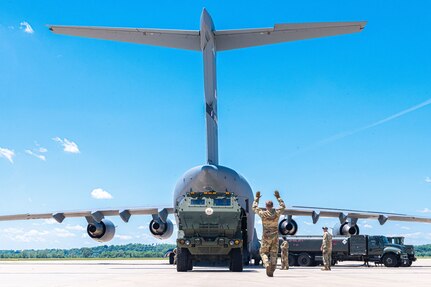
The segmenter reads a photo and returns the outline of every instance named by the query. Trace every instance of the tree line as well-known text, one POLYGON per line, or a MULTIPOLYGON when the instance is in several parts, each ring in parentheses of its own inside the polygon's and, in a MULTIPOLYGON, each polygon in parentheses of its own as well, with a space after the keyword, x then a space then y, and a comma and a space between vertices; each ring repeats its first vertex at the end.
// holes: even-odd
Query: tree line
POLYGON ((128 244, 126 245, 115 245, 107 246, 107 245, 95 247, 87 248, 59 249, 28 250, 0 250, 0 259, 47 259, 90 258, 162 258, 168 250, 175 248, 175 245, 171 244, 128 244))
MULTIPOLYGON (((129 244, 125 245, 113 245, 109 246, 105 245, 96 247, 86 248, 60 249, 27 250, 0 250, 0 259, 54 259, 105 258, 160 258, 164 256, 168 250, 175 248, 175 245, 171 244, 129 244)), ((425 245, 415 246, 416 256, 431 256, 431 244, 425 245)))
POLYGON ((416 256, 431 256, 431 244, 426 244, 428 245, 423 245, 415 246, 415 250, 416 256))

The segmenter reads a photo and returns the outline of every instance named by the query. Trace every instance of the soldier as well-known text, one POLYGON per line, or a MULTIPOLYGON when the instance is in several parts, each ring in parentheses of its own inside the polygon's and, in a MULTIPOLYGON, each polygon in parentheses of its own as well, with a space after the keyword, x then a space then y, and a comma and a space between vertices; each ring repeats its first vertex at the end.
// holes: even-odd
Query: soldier
POLYGON ((289 243, 287 240, 283 240, 282 244, 281 245, 281 270, 288 270, 289 268, 288 256, 289 250, 288 252, 289 247, 289 243))
POLYGON ((329 271, 331 270, 332 256, 332 235, 328 232, 328 228, 327 227, 323 227, 323 237, 321 249, 323 257, 324 266, 325 267, 320 270, 325 271, 329 271))
POLYGON ((174 254, 174 260, 173 264, 176 265, 177 263, 177 248, 174 248, 173 252, 174 254))
POLYGON ((267 276, 272 277, 277 265, 278 250, 279 244, 278 228, 278 224, 279 218, 285 209, 285 205, 278 191, 275 191, 274 194, 279 203, 280 207, 274 210, 273 204, 270 200, 266 202, 266 210, 262 210, 258 207, 259 199, 261 196, 260 192, 256 192, 256 197, 253 203, 253 210, 256 214, 260 216, 262 220, 263 230, 260 252, 263 264, 265 267, 267 276))

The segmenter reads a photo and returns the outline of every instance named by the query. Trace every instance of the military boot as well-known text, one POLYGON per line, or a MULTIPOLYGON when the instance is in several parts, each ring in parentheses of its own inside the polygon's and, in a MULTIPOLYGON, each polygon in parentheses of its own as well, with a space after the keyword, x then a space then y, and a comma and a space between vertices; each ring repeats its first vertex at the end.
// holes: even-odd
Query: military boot
POLYGON ((266 275, 269 277, 273 277, 274 270, 273 270, 272 266, 268 264, 266 267, 266 275))

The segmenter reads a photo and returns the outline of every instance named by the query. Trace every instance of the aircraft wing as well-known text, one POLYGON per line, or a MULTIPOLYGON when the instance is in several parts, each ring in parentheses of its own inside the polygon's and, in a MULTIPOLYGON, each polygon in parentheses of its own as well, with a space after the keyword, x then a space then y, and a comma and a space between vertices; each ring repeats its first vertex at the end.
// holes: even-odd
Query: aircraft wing
POLYGON ((166 219, 167 215, 174 212, 174 208, 165 208, 161 209, 155 208, 149 207, 151 208, 141 208, 119 209, 105 209, 89 211, 90 210, 78 211, 72 211, 62 212, 25 214, 5 215, 0 215, 0 221, 28 220, 37 219, 53 219, 60 223, 67 218, 85 218, 89 221, 93 221, 100 222, 106 216, 119 216, 124 222, 128 222, 132 215, 149 215, 158 216, 166 219))
POLYGON ((229 50, 234 49, 272 44, 292 41, 331 36, 360 32, 365 26, 367 22, 363 21, 357 22, 328 22, 316 23, 294 24, 277 24, 272 28, 251 29, 231 30, 225 30, 215 31, 216 47, 217 51, 229 50))
POLYGON ((133 43, 184 49, 201 51, 199 31, 183 30, 170 30, 156 29, 134 28, 122 28, 100 27, 76 26, 49 26, 49 29, 54 33, 75 36, 108 40, 133 43))
POLYGON ((403 214, 383 212, 366 211, 354 210, 350 210, 331 208, 312 207, 298 206, 293 206, 291 207, 287 207, 284 212, 284 215, 289 216, 311 216, 313 223, 317 223, 317 222, 320 217, 333 218, 338 218, 341 224, 347 220, 351 220, 355 221, 359 219, 374 219, 378 220, 381 225, 385 224, 387 220, 394 221, 417 222, 427 223, 431 223, 431 218, 419 217, 403 214))

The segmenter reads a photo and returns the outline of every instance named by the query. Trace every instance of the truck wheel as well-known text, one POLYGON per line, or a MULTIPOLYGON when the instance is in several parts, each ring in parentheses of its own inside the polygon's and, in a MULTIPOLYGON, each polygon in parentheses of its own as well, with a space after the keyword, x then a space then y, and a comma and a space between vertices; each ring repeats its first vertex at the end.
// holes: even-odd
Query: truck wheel
POLYGON ((290 254, 289 253, 288 258, 289 266, 297 266, 297 261, 295 256, 290 254))
POLYGON ((414 261, 410 260, 409 261, 406 267, 411 267, 413 262, 414 261))
POLYGON ((188 259, 188 263, 187 270, 189 271, 193 270, 193 262, 191 254, 189 254, 188 259))
POLYGON ((313 262, 313 261, 310 255, 306 253, 301 253, 298 258, 298 264, 301 266, 311 266, 313 262))
POLYGON ((174 263, 175 254, 172 252, 169 254, 169 264, 173 265, 174 263))
POLYGON ((187 248, 180 248, 178 249, 177 250, 177 271, 180 272, 185 272, 188 270, 189 266, 190 258, 189 260, 190 254, 187 248))
POLYGON ((232 249, 230 253, 230 271, 235 272, 242 272, 243 270, 243 256, 240 248, 234 248, 236 249, 232 249))
POLYGON ((398 257, 393 253, 389 253, 385 255, 384 256, 382 261, 386 267, 397 267, 398 265, 398 257))
POLYGON ((406 263, 401 263, 401 267, 410 267, 412 264, 412 260, 410 260, 406 263))

